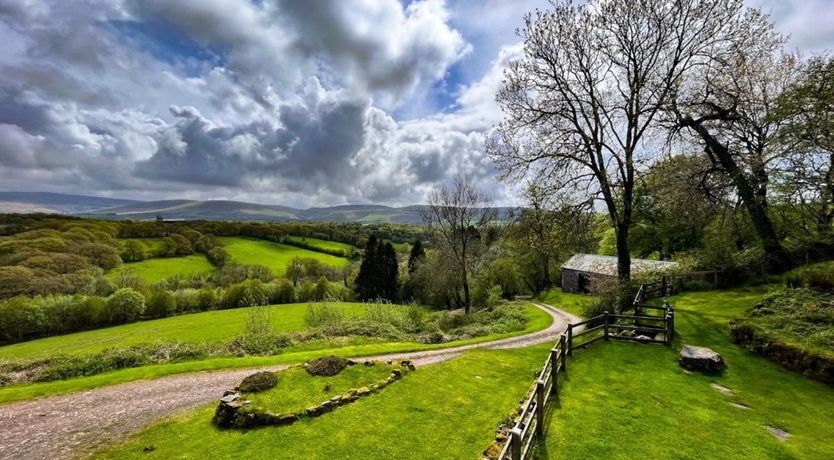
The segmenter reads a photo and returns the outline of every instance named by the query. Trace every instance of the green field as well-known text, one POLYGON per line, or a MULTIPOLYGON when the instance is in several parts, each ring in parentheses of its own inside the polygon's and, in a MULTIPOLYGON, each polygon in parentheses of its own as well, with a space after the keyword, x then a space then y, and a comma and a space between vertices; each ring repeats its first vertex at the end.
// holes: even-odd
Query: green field
MULTIPOLYGON (((0 388, 0 403, 84 390, 140 379, 154 378, 167 375, 208 370, 255 367, 289 363, 296 363, 331 354, 349 357, 370 356, 379 354, 444 348, 493 340, 531 333, 547 328, 552 322, 550 315, 529 304, 526 309, 528 322, 524 330, 432 345, 412 342, 386 342, 382 339, 365 337, 338 338, 311 342, 285 348, 281 354, 269 356, 223 357, 122 369, 95 375, 58 381, 12 385, 0 388)), ((90 354, 113 346, 125 346, 162 340, 176 340, 182 342, 220 343, 242 334, 249 309, 239 308, 178 316, 47 338, 0 347, 0 359, 19 359, 43 357, 58 354, 90 354)), ((307 303, 272 306, 275 330, 279 332, 303 331, 307 303)), ((343 307, 349 310, 349 314, 359 314, 365 307, 361 304, 344 303, 343 307)))
POLYGON ((673 348, 618 342, 600 343, 576 353, 569 365, 569 377, 560 394, 559 407, 552 412, 546 440, 540 454, 544 459, 579 458, 666 458, 699 459, 793 458, 824 459, 834 458, 834 429, 831 416, 834 412, 834 389, 785 369, 731 343, 727 322, 761 299, 765 287, 734 290, 690 293, 670 298, 677 309, 676 326, 679 335, 673 348), (721 376, 685 373, 676 362, 681 344, 707 346, 721 353, 729 366, 721 376), (763 426, 774 426, 788 431, 793 436, 783 443, 767 432, 763 426), (710 386, 714 382, 732 390, 733 396, 725 395, 710 386), (735 408, 731 403, 747 405, 749 410, 735 408))
POLYGON ((303 257, 314 258, 327 265, 339 268, 344 267, 348 262, 347 258, 338 257, 288 245, 251 238, 237 237, 221 237, 217 239, 229 253, 233 261, 241 264, 260 265, 268 267, 275 276, 285 276, 286 268, 292 258, 297 257, 303 257))
POLYGON ((216 268, 201 254, 195 254, 182 257, 155 258, 124 264, 108 273, 107 277, 112 280, 118 277, 119 271, 129 270, 135 273, 147 283, 155 283, 174 276, 182 275, 186 276, 190 275, 205 274, 213 272, 216 268))
POLYGON ((210 458, 214 459, 239 458, 244 451, 246 458, 353 459, 476 459, 493 438, 498 421, 515 407, 529 385, 535 370, 547 355, 548 345, 518 350, 472 351, 457 359, 418 369, 382 391, 317 418, 305 419, 288 426, 243 430, 218 430, 210 422, 214 409, 214 404, 173 417, 139 433, 124 444, 99 453, 97 458, 210 458), (145 452, 145 447, 153 445, 153 451, 145 452))
POLYGON ((284 238, 290 241, 307 245, 311 247, 318 248, 329 251, 343 251, 346 256, 355 248, 352 245, 335 241, 325 240, 308 237, 293 236, 289 236, 284 238))

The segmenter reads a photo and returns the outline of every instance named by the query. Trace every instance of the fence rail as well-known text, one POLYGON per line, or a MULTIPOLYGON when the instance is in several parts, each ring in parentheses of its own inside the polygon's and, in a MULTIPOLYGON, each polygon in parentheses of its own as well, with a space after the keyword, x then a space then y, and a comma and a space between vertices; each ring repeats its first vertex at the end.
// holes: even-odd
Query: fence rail
MULTIPOLYGON (((640 305, 648 298, 644 297, 638 302, 635 297, 635 314, 607 313, 569 325, 566 332, 560 336, 559 340, 551 350, 549 355, 537 377, 533 390, 522 402, 516 419, 496 460, 526 460, 531 458, 533 446, 543 436, 545 415, 548 404, 559 392, 559 375, 567 373, 567 357, 572 355, 574 348, 585 347, 599 340, 624 340, 651 343, 671 344, 674 337, 674 308, 665 301, 662 307, 640 305), (640 314, 641 307, 655 311, 662 311, 662 316, 640 314), (642 321, 652 321, 663 325, 645 326, 642 321), (576 339, 594 335, 580 343, 574 343, 576 339), (634 335, 623 335, 622 331, 631 331, 634 335)), ((642 285, 637 295, 655 292, 651 289, 646 290, 642 285)))

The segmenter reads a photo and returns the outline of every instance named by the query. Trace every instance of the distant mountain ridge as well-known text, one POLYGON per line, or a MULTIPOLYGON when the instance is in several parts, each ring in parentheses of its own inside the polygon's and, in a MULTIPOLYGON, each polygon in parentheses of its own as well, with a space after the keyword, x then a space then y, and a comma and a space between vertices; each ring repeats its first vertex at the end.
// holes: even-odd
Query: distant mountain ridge
MULTIPOLYGON (((181 199, 146 201, 121 199, 43 192, 0 192, 0 212, 22 213, 27 212, 41 212, 67 214, 78 216, 120 220, 150 220, 160 216, 167 220, 205 220, 286 222, 291 221, 348 222, 419 224, 423 222, 421 213, 425 206, 417 205, 394 207, 379 205, 342 205, 301 209, 278 205, 271 205, 225 200, 189 200, 181 199)), ((506 218, 513 208, 498 207, 499 218, 506 218)))

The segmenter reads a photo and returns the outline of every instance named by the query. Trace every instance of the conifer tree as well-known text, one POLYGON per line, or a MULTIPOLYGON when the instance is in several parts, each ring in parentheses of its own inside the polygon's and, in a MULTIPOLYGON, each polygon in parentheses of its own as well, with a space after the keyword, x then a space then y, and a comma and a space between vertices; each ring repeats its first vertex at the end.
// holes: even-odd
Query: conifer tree
POLYGON ((416 270, 418 263, 425 259, 425 251, 422 244, 421 240, 417 239, 413 245, 409 256, 408 265, 408 273, 411 274, 416 270))

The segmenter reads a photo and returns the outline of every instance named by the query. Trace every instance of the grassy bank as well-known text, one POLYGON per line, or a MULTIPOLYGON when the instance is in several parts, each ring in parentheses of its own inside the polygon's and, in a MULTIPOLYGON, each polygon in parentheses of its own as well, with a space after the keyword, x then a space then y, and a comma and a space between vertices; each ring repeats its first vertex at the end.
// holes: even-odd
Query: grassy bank
POLYGON ((559 288, 553 288, 538 295, 535 299, 564 310, 577 316, 583 316, 585 307, 594 304, 598 300, 595 296, 564 292, 559 288))
POLYGON ((569 370, 569 379, 562 389, 559 407, 552 412, 546 440, 540 450, 541 458, 723 458, 798 458, 821 459, 834 457, 831 416, 834 411, 834 389, 789 371, 731 343, 728 322, 762 299, 765 287, 684 294, 671 299, 677 310, 676 322, 679 336, 673 348, 619 342, 601 343, 576 353, 569 370), (720 376, 685 373, 676 363, 681 344, 707 346, 721 353, 729 368, 720 376), (787 430, 792 436, 786 441, 780 441, 766 431, 765 425, 787 430), (713 382, 730 389, 733 395, 725 395, 712 387, 713 382), (750 407, 744 410, 732 403, 750 407))

